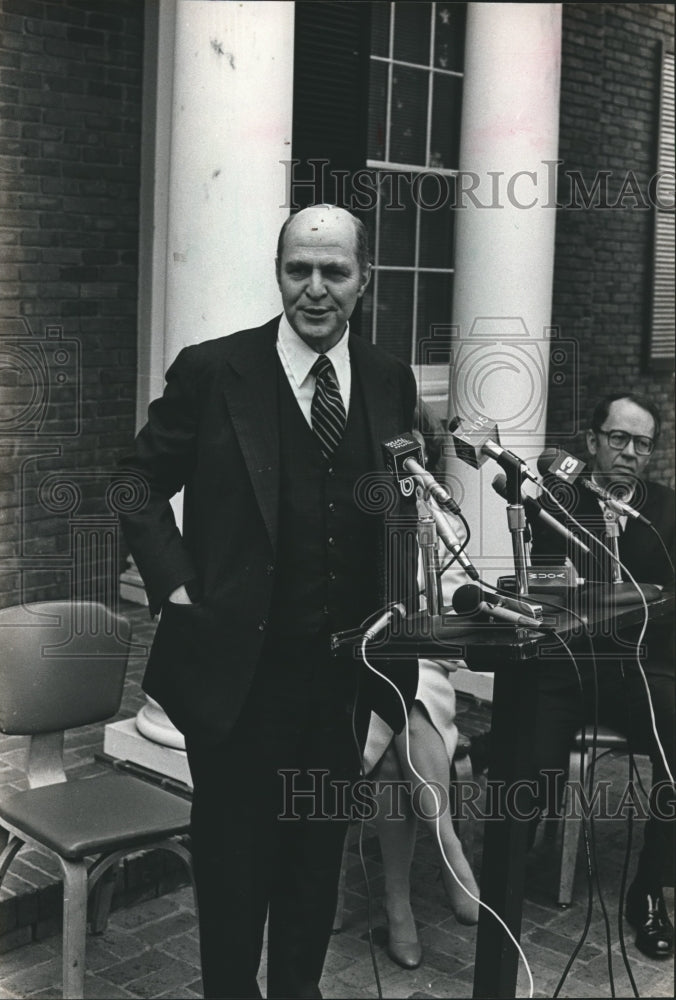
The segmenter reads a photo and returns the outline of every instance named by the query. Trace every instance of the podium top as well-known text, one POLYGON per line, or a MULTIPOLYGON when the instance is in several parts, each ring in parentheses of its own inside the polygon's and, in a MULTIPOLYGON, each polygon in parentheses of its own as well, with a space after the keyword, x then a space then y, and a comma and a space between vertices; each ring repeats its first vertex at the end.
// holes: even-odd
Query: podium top
MULTIPOLYGON (((559 635, 567 644, 587 635, 609 637, 616 631, 642 625, 645 615, 644 605, 636 596, 635 587, 633 602, 626 586, 616 591, 613 587, 581 588, 585 594, 575 594, 568 607, 558 607, 550 594, 529 594, 528 598, 543 605, 544 613, 542 628, 524 628, 487 620, 484 615, 460 616, 445 608, 440 615, 430 616, 423 612, 395 621, 390 629, 367 646, 367 656, 373 660, 419 657, 464 659, 471 670, 494 672, 497 665, 513 664, 538 657, 545 646, 562 648, 552 634, 559 635)), ((649 621, 671 623, 674 615, 674 594, 654 589, 658 596, 646 601, 649 621)), ((352 630, 332 635, 333 652, 344 649, 356 657, 360 656, 363 631, 352 630)))

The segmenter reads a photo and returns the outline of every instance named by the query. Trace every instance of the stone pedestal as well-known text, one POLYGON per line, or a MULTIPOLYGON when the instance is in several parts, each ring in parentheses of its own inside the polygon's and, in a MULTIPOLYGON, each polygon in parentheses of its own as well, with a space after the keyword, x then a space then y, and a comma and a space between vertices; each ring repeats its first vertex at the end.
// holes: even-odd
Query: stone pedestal
POLYGON ((138 729, 136 719, 128 719, 119 722, 108 724, 104 732, 104 753, 117 759, 133 763, 192 787, 192 783, 185 751, 171 746, 162 745, 147 738, 138 729))
POLYGON ((127 564, 127 568, 120 576, 120 597, 133 603, 148 606, 148 600, 142 578, 132 558, 128 557, 127 564))
POLYGON ((140 710, 135 719, 129 719, 106 725, 104 733, 104 753, 116 758, 134 763, 192 787, 192 782, 186 755, 184 737, 172 724, 161 707, 154 699, 146 695, 146 703, 140 710))

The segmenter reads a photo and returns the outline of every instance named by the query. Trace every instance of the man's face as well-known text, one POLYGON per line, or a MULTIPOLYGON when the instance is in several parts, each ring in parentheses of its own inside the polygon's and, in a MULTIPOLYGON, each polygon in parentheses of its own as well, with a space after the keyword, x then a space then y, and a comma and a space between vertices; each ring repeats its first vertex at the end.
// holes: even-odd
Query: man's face
POLYGON ((607 417, 602 426, 600 434, 590 429, 587 433, 587 446, 594 459, 593 464, 594 471, 601 473, 606 482, 632 484, 635 479, 641 477, 650 459, 650 455, 637 455, 635 443, 631 438, 622 450, 611 448, 606 431, 623 431, 630 435, 653 439, 655 429, 653 417, 645 410, 629 399, 620 399, 611 403, 607 417))
POLYGON ((304 210, 294 217, 285 233, 281 259, 276 262, 278 282, 287 319, 294 330, 308 345, 319 353, 327 351, 340 340, 350 316, 368 284, 370 273, 361 273, 356 253, 356 234, 353 218, 343 209, 316 206, 304 210))

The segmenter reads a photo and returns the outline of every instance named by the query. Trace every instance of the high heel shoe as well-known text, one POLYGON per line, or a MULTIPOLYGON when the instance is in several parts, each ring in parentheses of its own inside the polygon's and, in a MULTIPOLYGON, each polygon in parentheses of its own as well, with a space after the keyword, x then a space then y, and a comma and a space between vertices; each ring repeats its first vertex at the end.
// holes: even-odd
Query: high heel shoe
POLYGON ((443 865, 441 873, 451 908, 458 923, 468 926, 477 925, 479 917, 479 903, 470 897, 465 890, 478 899, 479 895, 479 890, 470 867, 463 854, 461 861, 454 865, 454 870, 461 885, 443 865))
POLYGON ((422 961, 423 955, 423 950, 416 931, 414 939, 400 939, 393 936, 389 919, 386 914, 388 933, 388 940, 386 951, 389 958, 401 967, 408 970, 413 970, 419 967, 422 961))
POLYGON ((422 961, 423 955, 422 945, 418 939, 414 941, 398 941, 389 937, 386 951, 389 958, 404 969, 413 970, 419 967, 422 961))

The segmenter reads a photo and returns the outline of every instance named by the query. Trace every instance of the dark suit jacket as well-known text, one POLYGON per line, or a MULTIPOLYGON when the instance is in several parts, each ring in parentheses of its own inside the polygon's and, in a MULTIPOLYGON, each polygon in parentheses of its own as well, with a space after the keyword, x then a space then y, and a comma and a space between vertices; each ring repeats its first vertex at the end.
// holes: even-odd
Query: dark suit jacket
MULTIPOLYGON (((675 525, 674 492, 661 484, 643 480, 637 482, 632 504, 651 524, 652 528, 629 517, 619 539, 620 559, 639 583, 653 583, 665 586, 673 585, 673 569, 668 562, 674 558, 675 525)), ((584 541, 589 541, 574 522, 578 521, 598 538, 603 536, 605 524, 600 506, 594 494, 576 485, 565 487, 565 507, 571 517, 567 518, 545 497, 541 502, 551 514, 564 522, 569 529, 584 541)), ((531 525, 533 532, 533 556, 541 562, 549 556, 561 558, 567 554, 567 543, 560 535, 542 526, 537 519, 531 525)), ((589 580, 598 579, 606 558, 602 555, 592 562, 574 545, 568 554, 574 562, 580 575, 589 580)), ((557 496, 557 481, 547 483, 557 496)))
MULTIPOLYGON (((638 584, 658 584, 671 591, 674 586, 673 562, 674 558, 676 513, 674 507, 675 496, 672 490, 658 483, 644 480, 637 482, 632 504, 650 523, 651 527, 629 517, 618 541, 619 558, 638 584)), ((563 521, 570 530, 588 544, 592 551, 592 557, 585 556, 577 546, 568 546, 566 540, 536 519, 531 524, 533 536, 532 563, 562 562, 567 553, 574 563, 579 575, 587 581, 610 583, 610 557, 592 543, 576 525, 576 520, 599 539, 603 537, 605 525, 601 509, 594 494, 574 484, 563 491, 568 500, 564 504, 571 517, 567 518, 550 502, 542 501, 552 515, 563 521)), ((647 670, 656 673, 674 673, 673 652, 674 638, 672 625, 649 625, 646 637, 648 651, 647 670)), ((624 641, 635 642, 640 630, 636 628, 623 633, 624 641)), ((556 482, 547 483, 557 496, 556 482)), ((623 579, 628 581, 628 576, 623 571, 623 579)))
MULTIPOLYGON (((277 318, 262 326, 183 349, 168 371, 164 395, 150 405, 148 422, 137 437, 135 453, 121 464, 145 480, 146 493, 138 509, 121 517, 123 532, 146 585, 151 613, 162 612, 143 684, 181 730, 215 742, 226 736, 240 712, 262 650, 273 590, 278 526, 279 470, 277 318), (194 580, 201 596, 197 605, 181 606, 165 602, 168 595, 182 583, 194 580), (184 486, 183 534, 176 527, 169 499, 184 486)), ((416 399, 415 379, 409 367, 369 344, 351 335, 349 343, 353 374, 362 381, 375 469, 384 472, 380 442, 411 427, 416 399)), ((412 700, 418 677, 411 662, 394 666, 395 680, 412 700)), ((398 596, 384 592, 373 595, 373 611, 398 596)))

